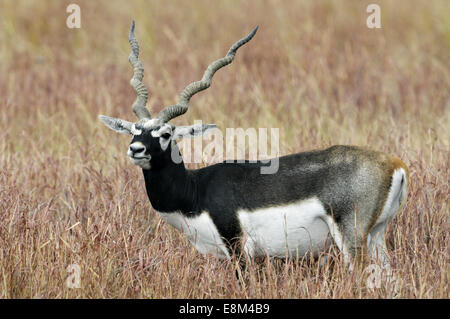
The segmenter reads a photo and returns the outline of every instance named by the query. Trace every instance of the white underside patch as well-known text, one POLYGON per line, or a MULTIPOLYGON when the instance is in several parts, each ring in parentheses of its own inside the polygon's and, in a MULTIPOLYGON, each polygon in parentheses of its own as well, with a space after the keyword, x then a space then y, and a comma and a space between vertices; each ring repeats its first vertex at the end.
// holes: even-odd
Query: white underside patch
POLYGON ((201 254, 210 254, 221 259, 229 258, 230 257, 227 249, 218 231, 211 218, 207 212, 204 212, 197 216, 188 218, 179 213, 159 213, 161 217, 171 225, 180 231, 182 231, 186 237, 196 248, 201 254))
MULTIPOLYGON (((312 198, 287 205, 256 210, 251 212, 243 210, 238 211, 238 216, 244 235, 243 241, 245 252, 251 257, 265 256, 282 257, 290 256, 295 257, 301 257, 312 251, 316 255, 330 246, 331 240, 328 227, 325 221, 326 213, 318 198, 312 198)), ((159 213, 162 218, 177 229, 181 231, 200 253, 213 255, 221 259, 230 257, 226 246, 220 236, 211 218, 206 211, 197 216, 188 218, 178 213, 159 213)))
POLYGON ((244 248, 247 254, 251 257, 265 256, 282 257, 290 256, 295 257, 301 257, 310 252, 315 255, 329 246, 331 242, 327 240, 329 230, 327 224, 322 220, 326 217, 326 213, 320 201, 316 198, 312 198, 287 205, 262 209, 250 212, 243 210, 238 211, 239 218, 244 234, 244 248))

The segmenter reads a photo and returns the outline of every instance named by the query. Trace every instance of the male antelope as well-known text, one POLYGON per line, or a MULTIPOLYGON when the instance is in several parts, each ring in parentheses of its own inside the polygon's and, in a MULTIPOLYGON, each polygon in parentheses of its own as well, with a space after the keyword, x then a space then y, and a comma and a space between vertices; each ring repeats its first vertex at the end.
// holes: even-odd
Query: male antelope
POLYGON ((148 196, 153 207, 169 224, 182 231, 199 252, 214 255, 220 258, 230 258, 235 251, 244 252, 250 257, 270 255, 278 257, 316 255, 330 246, 332 239, 344 255, 344 260, 348 262, 354 257, 363 256, 366 249, 372 257, 380 258, 384 265, 389 267, 384 240, 386 225, 398 212, 407 195, 408 169, 402 161, 386 154, 354 146, 334 146, 327 149, 306 152, 280 157, 278 173, 272 174, 260 174, 263 163, 221 163, 194 170, 186 170, 183 162, 173 161, 171 153, 179 154, 176 140, 188 136, 198 136, 216 125, 175 126, 168 121, 187 112, 191 96, 210 86, 213 75, 219 69, 232 62, 238 49, 253 38, 257 29, 233 45, 225 56, 209 65, 201 81, 191 83, 184 89, 176 105, 165 107, 154 119, 146 107, 148 96, 147 90, 142 81, 144 69, 138 59, 139 47, 134 35, 134 21, 129 36, 132 51, 129 57, 134 73, 130 83, 138 96, 132 108, 139 119, 136 123, 99 115, 105 125, 117 132, 131 134, 133 137, 127 153, 131 161, 142 168, 148 196))

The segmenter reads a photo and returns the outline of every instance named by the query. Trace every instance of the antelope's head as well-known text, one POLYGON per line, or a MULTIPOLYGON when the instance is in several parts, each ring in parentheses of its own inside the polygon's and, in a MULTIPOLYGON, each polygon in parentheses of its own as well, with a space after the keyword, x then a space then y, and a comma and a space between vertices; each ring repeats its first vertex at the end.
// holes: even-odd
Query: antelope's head
POLYGON ((134 112, 138 119, 136 123, 101 115, 99 117, 104 124, 111 129, 119 133, 124 133, 132 135, 133 137, 128 149, 127 154, 133 163, 145 169, 150 169, 159 163, 162 163, 171 158, 172 148, 175 144, 177 140, 183 137, 189 137, 200 136, 207 130, 216 126, 211 124, 205 125, 175 126, 169 121, 183 114, 188 110, 190 98, 197 93, 208 88, 211 84, 212 77, 216 71, 232 62, 238 48, 252 39, 258 28, 257 26, 247 37, 240 40, 233 45, 225 56, 209 65, 201 80, 190 84, 184 89, 180 96, 178 104, 166 107, 153 119, 146 106, 148 98, 148 92, 145 86, 142 82, 144 69, 138 58, 139 54, 139 46, 134 34, 134 29, 135 25, 133 21, 129 36, 129 40, 132 50, 129 56, 129 61, 133 69, 134 73, 130 83, 137 95, 137 98, 132 107, 134 112))

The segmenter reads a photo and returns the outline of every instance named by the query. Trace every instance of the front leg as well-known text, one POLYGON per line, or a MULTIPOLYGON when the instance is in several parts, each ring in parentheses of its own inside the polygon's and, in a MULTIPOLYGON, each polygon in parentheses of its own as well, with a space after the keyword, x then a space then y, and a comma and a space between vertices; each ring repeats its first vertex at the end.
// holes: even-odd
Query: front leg
POLYGON ((236 278, 240 281, 244 279, 247 268, 247 256, 246 256, 243 248, 242 231, 236 212, 230 209, 222 208, 224 209, 210 211, 210 215, 227 249, 230 260, 234 264, 236 278))
POLYGON ((247 277, 248 262, 247 257, 244 251, 241 237, 236 237, 229 240, 223 239, 226 244, 229 253, 230 259, 235 269, 235 274, 236 278, 239 283, 246 282, 247 277))

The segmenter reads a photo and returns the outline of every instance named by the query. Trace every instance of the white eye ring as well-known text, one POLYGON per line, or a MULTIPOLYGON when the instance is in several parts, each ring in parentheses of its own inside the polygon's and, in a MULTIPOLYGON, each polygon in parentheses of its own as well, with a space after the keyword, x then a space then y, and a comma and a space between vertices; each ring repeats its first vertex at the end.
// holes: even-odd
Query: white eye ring
POLYGON ((135 125, 134 123, 131 127, 131 133, 134 135, 140 135, 142 134, 142 130, 140 130, 136 129, 135 125))

